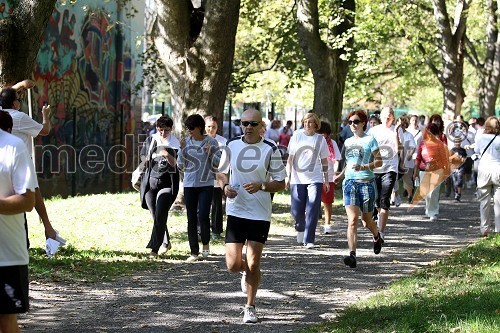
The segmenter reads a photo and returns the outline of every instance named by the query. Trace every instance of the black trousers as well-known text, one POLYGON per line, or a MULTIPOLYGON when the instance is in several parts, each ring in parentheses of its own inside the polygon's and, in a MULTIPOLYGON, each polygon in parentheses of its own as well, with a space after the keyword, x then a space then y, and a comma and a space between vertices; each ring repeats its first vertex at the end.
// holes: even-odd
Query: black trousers
POLYGON ((203 187, 184 187, 184 198, 186 207, 188 222, 188 237, 190 248, 190 253, 193 255, 199 255, 199 248, 197 226, 199 221, 200 227, 202 244, 205 245, 209 244, 210 238, 210 212, 214 186, 205 186, 203 187))
POLYGON ((146 248, 151 248, 152 252, 158 253, 158 251, 163 242, 165 232, 170 243, 170 239, 167 226, 168 213, 175 199, 173 196, 172 191, 171 184, 156 178, 151 177, 149 181, 149 189, 145 196, 145 200, 149 210, 151 212, 153 219, 153 227, 150 240, 146 248))
POLYGON ((213 234, 221 234, 223 231, 223 212, 222 197, 223 193, 221 187, 214 187, 213 192, 212 202, 211 215, 211 229, 213 234))

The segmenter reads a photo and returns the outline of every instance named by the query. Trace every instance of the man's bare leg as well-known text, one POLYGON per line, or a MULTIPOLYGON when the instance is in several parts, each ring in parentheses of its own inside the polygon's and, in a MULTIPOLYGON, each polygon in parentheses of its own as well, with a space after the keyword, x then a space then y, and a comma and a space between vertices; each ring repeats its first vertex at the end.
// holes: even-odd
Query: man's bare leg
POLYGON ((17 320, 17 314, 1 314, 0 317, 0 333, 20 333, 20 331, 17 320))

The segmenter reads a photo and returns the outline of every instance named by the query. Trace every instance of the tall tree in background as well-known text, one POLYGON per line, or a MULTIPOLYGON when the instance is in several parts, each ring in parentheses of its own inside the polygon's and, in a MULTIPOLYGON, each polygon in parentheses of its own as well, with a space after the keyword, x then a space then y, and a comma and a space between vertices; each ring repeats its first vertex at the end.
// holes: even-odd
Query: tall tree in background
POLYGON ((487 18, 486 29, 486 49, 483 60, 481 62, 479 54, 473 42, 468 37, 466 40, 466 55, 469 61, 474 67, 480 79, 478 93, 480 115, 486 117, 495 115, 495 106, 498 95, 500 80, 500 37, 498 29, 500 22, 498 10, 499 10, 499 0, 487 0, 485 9, 487 18))
POLYGON ((231 74, 231 69, 234 55, 235 37, 239 18, 240 0, 201 0, 201 7, 195 8, 191 0, 155 0, 157 15, 153 28, 153 39, 159 55, 166 68, 166 72, 171 89, 174 123, 177 129, 182 129, 183 120, 188 116, 195 113, 216 115, 221 121, 223 113, 224 104, 231 74))
POLYGON ((326 31, 321 31, 318 0, 298 0, 297 12, 299 43, 304 53, 314 78, 314 107, 315 112, 327 118, 336 132, 340 126, 346 77, 348 72, 350 55, 353 43, 352 30, 354 26, 355 0, 342 0, 340 4, 336 2, 325 1, 324 5, 328 11, 326 31))
POLYGON ((57 0, 31 1, 33 0, 19 0, 7 18, 0 20, 0 85, 12 84, 18 82, 31 76, 38 52, 42 41, 42 37, 48 21, 51 16, 57 0))
POLYGON ((456 2, 453 25, 447 10, 446 4, 446 0, 433 0, 434 13, 434 17, 436 21, 438 32, 436 39, 437 46, 441 54, 442 69, 438 70, 430 60, 428 64, 437 77, 443 88, 444 105, 443 112, 457 115, 460 114, 465 94, 463 87, 463 70, 465 54, 465 45, 466 27, 469 3, 467 0, 457 0, 456 2))

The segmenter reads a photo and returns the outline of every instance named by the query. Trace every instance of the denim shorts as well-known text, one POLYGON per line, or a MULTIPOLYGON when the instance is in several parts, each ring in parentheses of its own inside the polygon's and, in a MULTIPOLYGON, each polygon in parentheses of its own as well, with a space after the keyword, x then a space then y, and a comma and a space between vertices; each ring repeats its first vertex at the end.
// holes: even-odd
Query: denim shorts
POLYGON ((367 181, 362 182, 351 179, 345 179, 343 183, 343 190, 344 206, 358 206, 363 213, 373 212, 375 207, 376 193, 376 187, 374 179, 367 181))

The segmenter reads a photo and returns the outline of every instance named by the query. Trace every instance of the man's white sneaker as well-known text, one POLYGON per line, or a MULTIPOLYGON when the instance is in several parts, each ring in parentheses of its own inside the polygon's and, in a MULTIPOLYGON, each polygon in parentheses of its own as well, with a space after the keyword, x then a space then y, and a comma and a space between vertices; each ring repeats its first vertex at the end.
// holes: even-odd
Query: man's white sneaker
POLYGON ((436 222, 438 218, 436 217, 438 216, 431 216, 430 218, 430 222, 436 222))
POLYGON ((257 318, 255 306, 246 304, 244 309, 243 312, 244 314, 243 319, 243 323, 256 323, 258 322, 258 318, 257 318))
POLYGON ((241 281, 241 289, 244 294, 247 294, 246 277, 246 272, 240 272, 241 276, 242 274, 241 281))
POLYGON ((306 249, 311 249, 315 248, 315 244, 313 243, 307 243, 305 246, 306 249))
POLYGON ((304 232, 297 231, 297 243, 302 245, 303 244, 304 236, 304 232))

